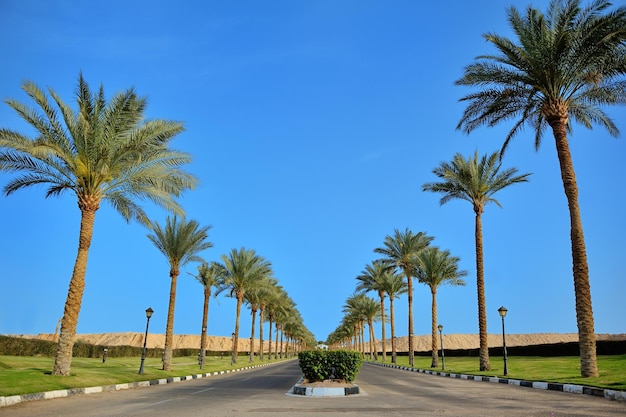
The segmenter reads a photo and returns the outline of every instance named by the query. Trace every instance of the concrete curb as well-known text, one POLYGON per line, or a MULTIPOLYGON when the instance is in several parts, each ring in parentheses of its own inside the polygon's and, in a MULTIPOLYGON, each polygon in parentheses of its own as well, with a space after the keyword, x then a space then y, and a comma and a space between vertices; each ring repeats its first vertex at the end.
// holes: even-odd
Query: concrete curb
POLYGON ((286 395, 312 397, 322 397, 326 398, 331 397, 339 397, 352 396, 362 394, 359 386, 355 384, 350 387, 317 387, 305 386, 299 385, 305 380, 302 377, 292 388, 286 395))
POLYGON ((606 389, 579 385, 542 382, 518 380, 517 379, 483 376, 460 374, 451 372, 427 370, 383 363, 365 362, 370 364, 426 374, 454 378, 486 382, 506 384, 545 390, 564 392, 596 396, 618 401, 622 401, 626 402, 626 391, 606 389))
POLYGON ((79 388, 67 389, 36 393, 8 396, 0 396, 0 408, 14 405, 28 401, 42 400, 69 397, 79 395, 115 391, 160 385, 227 374, 262 367, 273 365, 281 362, 275 362, 244 367, 231 370, 219 371, 208 373, 203 373, 178 377, 172 377, 161 379, 128 383, 124 383, 106 386, 79 388))

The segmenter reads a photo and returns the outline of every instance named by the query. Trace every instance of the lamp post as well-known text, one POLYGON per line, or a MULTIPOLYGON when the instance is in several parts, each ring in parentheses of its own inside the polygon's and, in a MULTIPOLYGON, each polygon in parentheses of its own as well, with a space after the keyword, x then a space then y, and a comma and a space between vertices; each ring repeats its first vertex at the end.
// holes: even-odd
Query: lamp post
POLYGON ((207 327, 203 325, 202 330, 201 336, 200 357, 200 369, 203 369, 205 361, 206 342, 205 344, 207 327))
POLYGON ((231 358, 231 366, 234 365, 235 361, 235 333, 233 332, 231 336, 232 338, 232 348, 231 353, 232 351, 231 358))
POLYGON ((506 342, 505 335, 505 330, 504 319, 506 315, 508 310, 503 306, 501 306, 498 310, 502 320, 502 324, 503 346, 503 353, 504 367, 504 371, 503 375, 508 375, 507 356, 506 342))
POLYGON ((143 347, 142 353, 141 362, 138 374, 143 374, 144 372, 144 364, 146 353, 146 347, 148 331, 150 318, 151 318, 153 314, 153 310, 150 306, 145 312, 146 312, 147 321, 143 347))
POLYGON ((443 325, 440 324, 439 323, 438 328, 440 335, 441 350, 442 364, 442 370, 445 370, 445 362, 444 349, 442 335, 443 325))

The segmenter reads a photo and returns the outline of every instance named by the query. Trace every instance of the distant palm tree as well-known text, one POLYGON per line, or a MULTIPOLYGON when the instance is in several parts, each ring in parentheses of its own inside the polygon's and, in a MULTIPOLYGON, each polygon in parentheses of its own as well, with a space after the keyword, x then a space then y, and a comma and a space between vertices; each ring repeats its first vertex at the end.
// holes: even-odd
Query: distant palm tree
MULTIPOLYGON (((267 283, 260 292, 259 303, 259 337, 260 341, 259 354, 262 362, 264 359, 264 331, 265 315, 267 307, 278 293, 279 289, 283 289, 278 284, 278 280, 274 278, 270 278, 267 283)), ((270 334, 270 340, 271 338, 271 332, 270 334)))
POLYGON ((433 238, 422 232, 416 234, 407 228, 402 232, 396 229, 393 236, 386 236, 384 243, 384 247, 376 248, 374 251, 385 256, 392 265, 403 273, 407 280, 408 308, 408 348, 409 362, 410 366, 414 366, 413 309, 413 292, 412 279, 418 264, 417 255, 430 244, 433 238))
POLYGON ((242 249, 232 249, 229 255, 221 255, 222 263, 213 263, 218 271, 218 288, 216 292, 216 296, 224 291, 229 291, 229 296, 237 300, 236 309, 236 316, 234 336, 233 357, 234 362, 237 363, 239 332, 239 327, 241 308, 246 292, 253 289, 259 285, 263 280, 272 275, 271 263, 260 256, 253 250, 242 249))
POLYGON ((198 274, 195 278, 203 285, 204 293, 203 311, 201 340, 200 369, 203 369, 205 361, 206 349, 206 340, 208 325, 208 321, 209 301, 212 294, 212 288, 217 285, 217 272, 214 266, 203 262, 198 268, 198 274))
POLYGON ((439 203, 444 204, 449 201, 455 199, 465 200, 472 204, 475 214, 475 235, 479 332, 480 346, 479 351, 481 371, 490 370, 487 333, 486 306, 484 287, 483 245, 482 232, 482 214, 486 204, 491 203, 501 206, 499 202, 492 196, 497 192, 515 183, 525 182, 530 174, 516 175, 518 169, 512 168, 501 171, 501 163, 497 152, 479 157, 477 150, 473 157, 465 158, 459 153, 455 154, 451 162, 444 162, 432 172, 443 181, 424 184, 422 190, 444 194, 439 203))
POLYGON ((428 286, 431 292, 432 299, 431 308, 431 336, 432 358, 431 367, 438 367, 437 310, 437 291, 439 287, 443 285, 464 286, 466 282, 460 277, 467 276, 467 271, 459 269, 458 265, 460 258, 451 255, 448 250, 443 251, 436 247, 428 247, 419 254, 420 265, 417 277, 419 282, 428 286))
POLYGON ((578 200, 578 188, 567 136, 572 131, 571 118, 589 128, 595 123, 600 124, 613 136, 617 137, 620 131, 600 106, 626 103, 625 61, 626 25, 626 6, 609 11, 610 3, 604 0, 595 0, 586 8, 581 8, 579 0, 551 0, 546 15, 529 6, 524 17, 514 6, 508 9, 508 20, 517 38, 517 42, 491 33, 484 35, 485 39, 497 48, 499 55, 480 55, 477 62, 466 67, 464 76, 455 84, 479 87, 480 91, 461 98, 469 103, 457 127, 468 133, 481 126, 493 126, 503 121, 519 117, 504 141, 501 154, 505 151, 511 139, 527 125, 535 132, 535 147, 538 151, 544 131, 550 126, 554 137, 564 189, 570 213, 573 272, 580 351, 581 373, 583 377, 598 377, 594 325, 585 242, 578 200))
MULTIPOLYGON (((276 284, 277 280, 269 276, 261 279, 258 283, 258 285, 246 291, 244 298, 250 307, 252 320, 251 325, 250 350, 249 355, 249 361, 253 363, 254 359, 255 345, 254 346, 255 332, 256 316, 262 305, 264 306, 264 300, 268 293, 270 287, 276 284)), ((260 322, 260 348, 262 349, 263 328, 261 319, 260 322)))
POLYGON ((68 192, 76 196, 81 215, 78 249, 64 310, 53 371, 53 375, 69 375, 77 323, 82 302, 88 258, 96 213, 102 201, 107 201, 128 221, 133 219, 145 225, 150 224, 147 215, 139 204, 140 200, 149 200, 170 211, 181 215, 185 213, 175 200, 183 191, 194 187, 196 179, 181 170, 181 166, 190 162, 190 155, 169 149, 169 142, 184 129, 181 123, 166 120, 145 118, 146 99, 139 97, 132 88, 116 95, 107 103, 102 85, 97 93, 93 93, 80 73, 77 91, 77 112, 71 109, 52 89, 48 90, 53 99, 52 104, 44 91, 31 82, 25 82, 22 87, 39 108, 31 108, 15 100, 6 100, 7 104, 35 129, 36 135, 32 138, 12 130, 0 129, 0 171, 21 173, 3 188, 7 196, 20 189, 47 183, 46 197, 55 196, 68 192))
POLYGON ((170 267, 169 275, 171 279, 169 302, 163 363, 163 370, 170 371, 172 364, 173 342, 173 334, 176 294, 177 279, 180 274, 180 268, 191 262, 205 262, 198 254, 214 245, 208 241, 208 231, 211 226, 201 227, 197 221, 193 220, 188 221, 184 218, 179 220, 175 215, 172 219, 169 215, 163 228, 157 221, 152 223, 152 233, 146 236, 166 258, 170 267))
POLYGON ((395 331, 395 320, 394 299, 398 298, 400 295, 405 294, 408 290, 406 282, 398 272, 391 270, 389 276, 386 276, 383 282, 383 287, 390 300, 390 323, 392 346, 392 363, 396 363, 397 349, 395 331))
POLYGON ((366 266, 365 268, 357 278, 358 283, 355 291, 374 291, 378 294, 380 301, 381 330, 382 356, 382 362, 386 362, 386 332, 385 303, 386 289, 389 281, 394 273, 391 268, 390 263, 382 260, 376 260, 366 266))

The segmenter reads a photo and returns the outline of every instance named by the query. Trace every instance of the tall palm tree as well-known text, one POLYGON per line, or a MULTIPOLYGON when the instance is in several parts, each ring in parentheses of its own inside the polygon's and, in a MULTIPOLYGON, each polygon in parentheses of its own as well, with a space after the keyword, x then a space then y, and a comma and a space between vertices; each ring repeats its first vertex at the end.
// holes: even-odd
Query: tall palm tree
MULTIPOLYGON (((257 285, 247 291, 244 298, 250 307, 252 320, 251 325, 250 350, 249 355, 249 361, 253 363, 254 359, 255 345, 254 346, 255 333, 256 317, 258 312, 263 311, 264 307, 265 299, 269 291, 271 286, 275 285, 277 281, 273 278, 268 276, 260 279, 257 285)), ((263 327, 262 318, 261 316, 259 321, 260 333, 260 347, 262 350, 263 327)))
POLYGON ((460 277, 467 276, 467 270, 459 270, 459 257, 452 256, 448 250, 441 250, 436 247, 428 247, 419 254, 420 265, 417 278, 419 282, 428 286, 431 292, 431 336, 432 358, 431 367, 438 367, 437 310, 437 291, 439 287, 443 285, 464 286, 466 282, 460 277))
POLYGON ((201 334, 200 363, 200 368, 202 370, 205 362, 206 348, 206 341, 208 325, 208 321, 209 301, 212 294, 212 288, 217 285, 217 272, 215 267, 206 263, 202 263, 198 268, 198 275, 194 277, 202 284, 204 290, 203 313, 201 334))
POLYGON ((407 285, 402 276, 392 269, 390 273, 383 282, 383 287, 386 293, 389 297, 390 324, 392 345, 392 363, 396 363, 397 348, 396 344, 395 327, 395 317, 394 300, 401 295, 406 293, 408 289, 407 285))
POLYGON ((170 371, 172 364, 174 319, 177 279, 180 274, 180 268, 191 262, 205 262, 198 254, 214 245, 208 240, 208 231, 212 226, 201 227, 197 221, 193 220, 188 221, 184 218, 180 219, 176 216, 170 217, 168 215, 165 226, 161 226, 158 222, 152 222, 151 226, 153 233, 146 236, 166 258, 170 268, 169 274, 171 281, 163 362, 163 370, 170 371))
POLYGON ((145 120, 146 99, 138 96, 132 88, 116 95, 107 103, 102 85, 97 93, 93 93, 80 73, 76 96, 77 112, 70 108, 52 89, 48 89, 52 102, 44 91, 31 82, 25 82, 21 87, 38 107, 30 107, 16 100, 6 100, 7 104, 35 129, 36 133, 32 138, 13 130, 0 129, 0 171, 20 173, 4 187, 5 194, 9 195, 20 189, 43 184, 48 185, 45 197, 58 196, 67 191, 76 196, 81 215, 78 248, 64 309, 53 371, 53 375, 69 375, 77 323, 83 296, 88 257, 96 213, 102 201, 107 201, 128 221, 133 219, 145 225, 150 224, 147 215, 139 204, 140 200, 149 200, 170 211, 181 215, 185 213, 175 200, 183 191, 194 188, 195 178, 181 170, 181 166, 190 162, 190 155, 169 149, 169 142, 184 129, 181 123, 159 119, 145 120))
POLYGON ((479 352, 480 371, 490 370, 490 366, 488 350, 488 341, 484 284, 483 242, 482 235, 482 216, 485 206, 489 203, 494 203, 501 207, 500 203, 492 196, 497 192, 513 184, 526 181, 530 174, 516 175, 518 169, 512 168, 501 170, 501 162, 497 152, 479 157, 477 150, 473 157, 465 158, 459 153, 455 154, 451 162, 442 162, 440 166, 432 171, 442 182, 428 183, 423 185, 422 190, 444 194, 440 201, 442 205, 451 200, 456 199, 465 200, 472 204, 475 214, 475 236, 477 283, 478 313, 480 347, 479 352))
POLYGON ((396 229, 393 236, 386 236, 383 247, 377 248, 374 251, 385 256, 388 261, 397 269, 401 271, 407 280, 408 308, 408 349, 409 361, 410 367, 414 365, 413 315, 413 292, 412 279, 414 276, 414 272, 418 264, 417 254, 429 245, 433 238, 422 232, 414 233, 406 227, 404 233, 396 229))
POLYGON ((286 292, 281 286, 277 286, 276 291, 269 299, 266 305, 269 332, 268 341, 269 344, 268 349, 269 358, 271 361, 272 355, 272 327, 274 324, 274 320, 277 315, 285 308, 288 302, 288 297, 286 292))
MULTIPOLYGON (((267 284, 263 286, 260 292, 259 303, 259 338, 260 340, 259 355, 262 362, 264 359, 264 330, 265 314, 267 307, 278 293, 279 289, 283 289, 278 284, 278 280, 274 278, 269 278, 267 284)), ((270 340, 271 338, 271 332, 270 334, 270 340)))
POLYGON ((591 129, 593 123, 601 124, 612 136, 618 136, 619 130, 600 106, 626 103, 626 69, 624 44, 626 40, 626 6, 609 11, 611 4, 604 0, 595 0, 587 8, 581 8, 579 0, 551 0, 546 14, 529 6, 524 17, 515 7, 508 8, 508 19, 517 39, 513 40, 493 34, 485 34, 484 38, 497 48, 499 54, 479 56, 476 62, 466 67, 463 77, 456 81, 457 85, 477 87, 481 90, 460 99, 469 103, 457 127, 468 133, 483 125, 493 126, 502 121, 517 118, 502 147, 501 154, 505 151, 511 139, 527 125, 535 131, 534 144, 538 151, 544 131, 550 126, 554 137, 564 189, 569 206, 576 311, 580 349, 581 375, 585 378, 598 376, 594 325, 585 242, 578 200, 578 188, 567 136, 572 130, 571 119, 591 129))
POLYGON ((382 362, 386 362, 386 329, 385 306, 386 287, 393 274, 389 262, 381 260, 376 260, 366 266, 365 268, 357 278, 358 283, 355 291, 374 291, 378 294, 380 302, 381 332, 382 346, 382 362))
POLYGON ((221 255, 222 263, 213 263, 218 271, 218 288, 215 295, 217 296, 224 291, 229 290, 229 296, 237 299, 236 310, 236 316, 234 336, 233 357, 235 363, 237 362, 239 333, 239 327, 241 308, 246 292, 253 289, 258 286, 261 281, 272 275, 271 263, 260 256, 253 250, 243 249, 232 249, 229 255, 221 255))

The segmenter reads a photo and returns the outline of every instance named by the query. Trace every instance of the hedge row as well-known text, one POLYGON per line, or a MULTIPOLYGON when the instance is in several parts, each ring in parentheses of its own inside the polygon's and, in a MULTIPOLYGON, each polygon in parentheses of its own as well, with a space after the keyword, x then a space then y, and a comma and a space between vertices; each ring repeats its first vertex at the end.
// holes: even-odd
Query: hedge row
MULTIPOLYGON (((7 336, 0 335, 0 355, 21 356, 39 356, 54 357, 56 353, 57 343, 50 341, 7 336)), ((89 344, 79 340, 75 342, 73 349, 73 357, 95 358, 102 357, 106 347, 107 351, 107 357, 140 357, 142 353, 142 348, 127 346, 106 346, 89 344)), ((199 349, 176 349, 172 351, 174 357, 194 356, 198 354, 199 349)), ((163 349, 147 348, 145 357, 160 358, 163 353, 163 349)), ((223 352, 206 351, 207 356, 220 356, 223 352)), ((230 355, 230 351, 223 354, 230 355)))
POLYGON ((362 364, 362 356, 360 352, 339 350, 337 351, 316 350, 312 351, 306 351, 298 353, 299 364, 305 378, 310 381, 322 381, 328 379, 337 379, 351 382, 355 380, 362 364))

